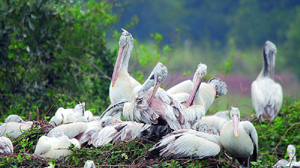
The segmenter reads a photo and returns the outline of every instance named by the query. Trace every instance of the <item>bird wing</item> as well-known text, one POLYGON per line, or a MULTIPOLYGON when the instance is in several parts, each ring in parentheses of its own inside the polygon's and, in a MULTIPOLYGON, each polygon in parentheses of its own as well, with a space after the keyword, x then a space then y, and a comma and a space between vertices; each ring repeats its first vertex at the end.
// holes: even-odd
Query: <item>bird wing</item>
POLYGON ((220 151, 221 149, 219 145, 209 141, 204 138, 201 137, 196 135, 193 131, 187 130, 183 131, 181 130, 177 133, 173 133, 169 136, 165 136, 158 144, 154 145, 154 148, 151 148, 151 150, 158 149, 160 149, 160 156, 166 157, 177 158, 195 156, 195 157, 200 159, 217 155, 220 151))
POLYGON ((159 89, 156 94, 156 98, 160 100, 165 106, 165 111, 164 109, 165 114, 165 118, 171 128, 176 130, 179 129, 187 129, 192 127, 186 118, 186 113, 179 102, 170 94, 162 89, 159 89))
POLYGON ((49 132, 47 136, 48 136, 52 137, 55 132, 56 131, 60 129, 64 132, 64 134, 70 138, 71 139, 82 133, 87 129, 88 125, 87 123, 83 122, 78 122, 74 123, 64 124, 58 126, 54 128, 49 132))
POLYGON ((54 143, 49 139, 53 139, 45 136, 43 136, 40 138, 39 139, 37 143, 36 148, 34 152, 34 154, 39 155, 41 155, 47 152, 51 149, 51 143, 54 143))
POLYGON ((13 145, 11 141, 9 141, 11 140, 5 137, 1 137, 0 140, 0 153, 13 153, 13 145))
POLYGON ((122 112, 124 105, 124 104, 128 102, 128 100, 125 100, 121 101, 115 104, 112 104, 101 114, 100 119, 101 119, 107 116, 115 116, 122 112))
POLYGON ((263 113, 267 115, 271 121, 277 116, 280 110, 282 103, 283 97, 282 88, 279 84, 275 83, 272 79, 268 78, 262 78, 253 82, 251 86, 251 91, 252 103, 255 109, 257 115, 259 118, 259 115, 263 114, 263 113))
POLYGON ((253 158, 253 160, 257 161, 255 160, 257 160, 258 150, 258 135, 256 130, 252 123, 248 121, 243 121, 241 122, 240 122, 243 126, 246 132, 247 132, 251 139, 254 145, 253 158))
POLYGON ((174 86, 167 90, 168 93, 171 94, 181 93, 185 93, 189 94, 191 91, 193 86, 193 82, 191 80, 187 80, 185 81, 184 81, 174 86))

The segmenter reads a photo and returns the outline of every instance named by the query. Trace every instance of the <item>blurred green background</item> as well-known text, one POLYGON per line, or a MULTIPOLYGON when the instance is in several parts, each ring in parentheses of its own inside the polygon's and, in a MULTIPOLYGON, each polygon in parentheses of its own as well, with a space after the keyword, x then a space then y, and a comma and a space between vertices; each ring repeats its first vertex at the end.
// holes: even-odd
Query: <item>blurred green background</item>
POLYGON ((168 78, 163 87, 168 88, 183 80, 191 79, 199 61, 208 65, 208 72, 207 79, 213 76, 217 76, 223 79, 228 85, 228 94, 218 99, 210 109, 210 112, 227 109, 231 106, 238 106, 245 115, 253 114, 250 96, 251 82, 256 78, 262 67, 262 49, 265 42, 269 40, 276 44, 277 48, 275 80, 282 85, 285 97, 297 100, 299 91, 300 65, 300 1, 296 0, 226 0, 222 1, 208 0, 189 0, 185 1, 175 0, 134 0, 130 1, 114 0, 101 1, 87 0, 82 1, 56 0, 47 1, 43 0, 6 0, 0 2, 1 6, 0 25, 0 53, 1 57, 0 68, 0 115, 2 119, 12 113, 19 114, 27 118, 31 111, 34 117, 38 108, 43 117, 47 114, 51 116, 59 107, 72 107, 80 101, 86 103, 87 109, 98 115, 109 105, 108 90, 111 76, 118 49, 118 39, 123 28, 130 32, 135 40, 135 45, 131 56, 129 73, 142 83, 158 60, 162 62, 168 67, 168 78))

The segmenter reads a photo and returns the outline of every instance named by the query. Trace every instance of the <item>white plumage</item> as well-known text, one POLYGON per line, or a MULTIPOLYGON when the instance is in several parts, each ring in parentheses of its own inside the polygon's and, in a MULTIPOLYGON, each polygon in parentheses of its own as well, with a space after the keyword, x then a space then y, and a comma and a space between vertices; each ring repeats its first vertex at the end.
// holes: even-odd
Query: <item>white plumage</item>
POLYGON ((6 136, 6 134, 9 134, 10 137, 15 138, 21 135, 25 130, 29 130, 32 126, 29 124, 23 123, 11 122, 7 122, 9 123, 2 124, 0 127, 0 136, 6 136))
POLYGON ((70 155, 70 152, 68 148, 71 144, 75 142, 75 146, 79 144, 74 140, 71 141, 66 135, 64 135, 62 131, 58 130, 55 134, 54 137, 50 137, 44 136, 40 137, 40 138, 37 143, 36 148, 34 152, 35 155, 38 155, 42 157, 49 158, 54 158, 56 159, 61 157, 70 155))
POLYGON ((226 151, 232 155, 233 157, 238 159, 241 164, 245 165, 250 166, 250 157, 251 155, 251 160, 255 161, 257 160, 258 148, 258 136, 255 128, 251 122, 247 121, 241 121, 240 123, 240 113, 238 109, 239 108, 232 107, 231 112, 230 110, 230 115, 232 119, 224 124, 220 132, 220 138, 222 145, 226 151))
POLYGON ((219 136, 205 133, 189 129, 181 129, 183 130, 178 130, 171 133, 165 136, 156 144, 150 149, 150 151, 155 150, 159 150, 160 152, 160 156, 165 157, 175 158, 179 158, 194 157, 198 159, 204 159, 202 158, 212 157, 217 155, 221 152, 222 148, 220 142, 219 136))
POLYGON ((0 137, 0 154, 5 153, 13 153, 13 145, 10 139, 6 137, 0 137))
POLYGON ((134 96, 133 91, 134 87, 141 85, 133 78, 129 75, 128 70, 128 65, 130 57, 131 52, 133 47, 133 38, 131 34, 125 30, 124 29, 121 38, 120 36, 119 45, 119 51, 117 59, 112 77, 112 79, 109 90, 109 95, 111 103, 114 104, 124 100, 131 101, 134 96))
POLYGON ((272 121, 275 119, 279 112, 282 105, 283 98, 283 94, 281 85, 277 83, 272 79, 274 74, 275 62, 275 58, 277 50, 275 45, 271 42, 267 41, 264 48, 263 55, 264 62, 262 71, 261 71, 256 80, 252 82, 251 88, 251 92, 252 104, 254 108, 259 121, 262 121, 263 117, 265 117, 272 121))

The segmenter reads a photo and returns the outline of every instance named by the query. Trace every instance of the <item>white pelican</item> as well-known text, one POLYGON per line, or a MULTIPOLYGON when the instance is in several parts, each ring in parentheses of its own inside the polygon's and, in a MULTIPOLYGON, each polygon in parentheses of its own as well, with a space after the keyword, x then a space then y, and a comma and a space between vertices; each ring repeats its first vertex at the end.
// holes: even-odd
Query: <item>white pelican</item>
POLYGON ((84 168, 96 168, 95 163, 94 165, 94 161, 90 160, 87 160, 85 163, 84 168))
POLYGON ((179 102, 183 104, 185 103, 186 109, 185 108, 186 116, 187 114, 186 119, 192 123, 204 116, 206 112, 209 107, 213 102, 215 98, 220 96, 226 94, 227 90, 227 87, 225 83, 218 78, 214 78, 210 79, 208 84, 206 83, 201 83, 202 79, 206 74, 207 70, 207 66, 204 64, 200 63, 194 75, 193 80, 193 87, 190 93, 191 94, 183 93, 178 93, 173 96, 179 101, 179 102))
POLYGON ((156 144, 148 151, 159 150, 160 152, 160 156, 165 157, 175 158, 179 158, 194 157, 198 159, 201 159, 209 157, 213 157, 217 155, 221 152, 222 148, 220 141, 220 137, 216 135, 210 134, 189 129, 180 129, 182 130, 177 130, 170 133, 165 136, 156 144))
POLYGON ((5 153, 13 153, 13 145, 10 139, 6 137, 0 137, 0 154, 5 153))
POLYGON ((148 128, 152 125, 145 124, 129 121, 122 121, 120 120, 117 122, 109 125, 101 129, 97 128, 91 131, 94 132, 89 141, 89 144, 91 144, 96 147, 98 147, 106 144, 114 140, 115 141, 129 141, 148 133, 148 128))
POLYGON ((56 111, 55 115, 51 118, 49 123, 53 126, 55 127, 56 126, 63 124, 75 122, 78 118, 84 117, 89 118, 87 117, 91 117, 88 111, 86 114, 85 108, 85 104, 84 102, 76 105, 74 109, 65 109, 61 107, 56 111))
POLYGON ((296 150, 294 146, 292 145, 288 145, 287 150, 287 152, 289 156, 289 161, 288 161, 284 159, 279 160, 276 164, 271 167, 273 167, 277 168, 284 167, 300 167, 300 162, 297 162, 296 155, 295 157, 296 151, 296 150))
POLYGON ((24 121, 20 116, 13 114, 11 115, 10 115, 5 119, 5 123, 11 122, 15 122, 20 123, 32 125, 34 123, 31 121, 24 121))
POLYGON ((13 115, 9 115, 5 120, 5 123, 11 122, 24 123, 26 122, 20 117, 20 116, 12 114, 13 115))
POLYGON ((232 120, 229 121, 224 124, 220 132, 220 138, 222 145, 226 151, 232 155, 233 157, 233 165, 236 157, 237 158, 239 162, 245 166, 245 164, 248 168, 250 165, 250 158, 252 162, 257 160, 258 146, 258 136, 255 128, 250 121, 241 121, 240 123, 240 113, 238 108, 232 107, 230 113, 232 120))
POLYGON ((9 122, 7 123, 5 123, 0 126, 0 136, 6 136, 6 134, 9 134, 10 137, 15 138, 21 135, 25 130, 29 130, 32 126, 32 125, 25 123, 9 122))
POLYGON ((281 85, 277 83, 273 80, 274 76, 275 66, 275 58, 277 50, 275 45, 272 42, 268 41, 265 44, 263 51, 263 61, 264 59, 263 67, 261 71, 255 81, 254 80, 251 86, 251 92, 252 104, 255 110, 257 117, 261 123, 262 120, 264 116, 265 117, 272 121, 275 119, 279 112, 282 105, 283 98, 283 94, 281 85))
POLYGON ((134 87, 141 85, 133 78, 129 75, 128 70, 128 65, 130 57, 131 52, 133 47, 133 38, 131 34, 125 30, 123 28, 123 32, 122 35, 119 40, 119 51, 116 63, 114 69, 112 77, 111 84, 109 90, 109 95, 111 103, 112 104, 118 103, 119 102, 123 100, 131 101, 134 96, 133 91, 134 87))
POLYGON ((49 158, 54 158, 56 159, 61 157, 70 155, 70 152, 68 148, 72 143, 72 141, 65 135, 64 135, 62 130, 58 130, 54 133, 54 137, 50 137, 44 136, 40 137, 37 143, 36 148, 34 152, 35 155, 38 155, 42 157, 49 158))
POLYGON ((190 124, 184 119, 185 115, 184 111, 180 104, 169 94, 159 87, 161 83, 165 81, 167 74, 167 69, 162 63, 158 63, 153 70, 148 78, 141 87, 134 88, 138 90, 132 102, 125 103, 123 109, 123 115, 126 120, 140 122, 152 125, 168 125, 171 129, 175 130, 185 128, 190 128, 190 124), (150 87, 154 84, 154 88, 150 87))

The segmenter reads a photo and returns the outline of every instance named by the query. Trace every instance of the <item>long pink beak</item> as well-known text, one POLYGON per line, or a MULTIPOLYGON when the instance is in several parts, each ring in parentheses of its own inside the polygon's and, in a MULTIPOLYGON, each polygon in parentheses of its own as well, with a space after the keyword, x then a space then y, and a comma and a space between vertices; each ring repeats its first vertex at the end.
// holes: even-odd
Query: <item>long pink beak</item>
POLYGON ((154 87, 150 97, 148 101, 149 107, 151 104, 154 96, 161 84, 158 82, 157 82, 154 87))
POLYGON ((294 154, 292 153, 288 153, 290 162, 293 161, 294 154))
POLYGON ((197 78, 197 81, 196 79, 195 84, 191 92, 190 93, 189 98, 187 100, 186 104, 186 108, 190 107, 192 104, 195 98, 196 93, 198 89, 200 86, 202 80, 201 78, 197 78))
POLYGON ((237 115, 234 115, 233 118, 234 134, 234 135, 237 139, 238 137, 238 129, 239 121, 237 115))
POLYGON ((122 60, 123 52, 125 48, 126 44, 125 46, 119 48, 118 56, 117 59, 114 69, 111 83, 112 85, 113 88, 115 83, 116 82, 120 66, 122 60))

